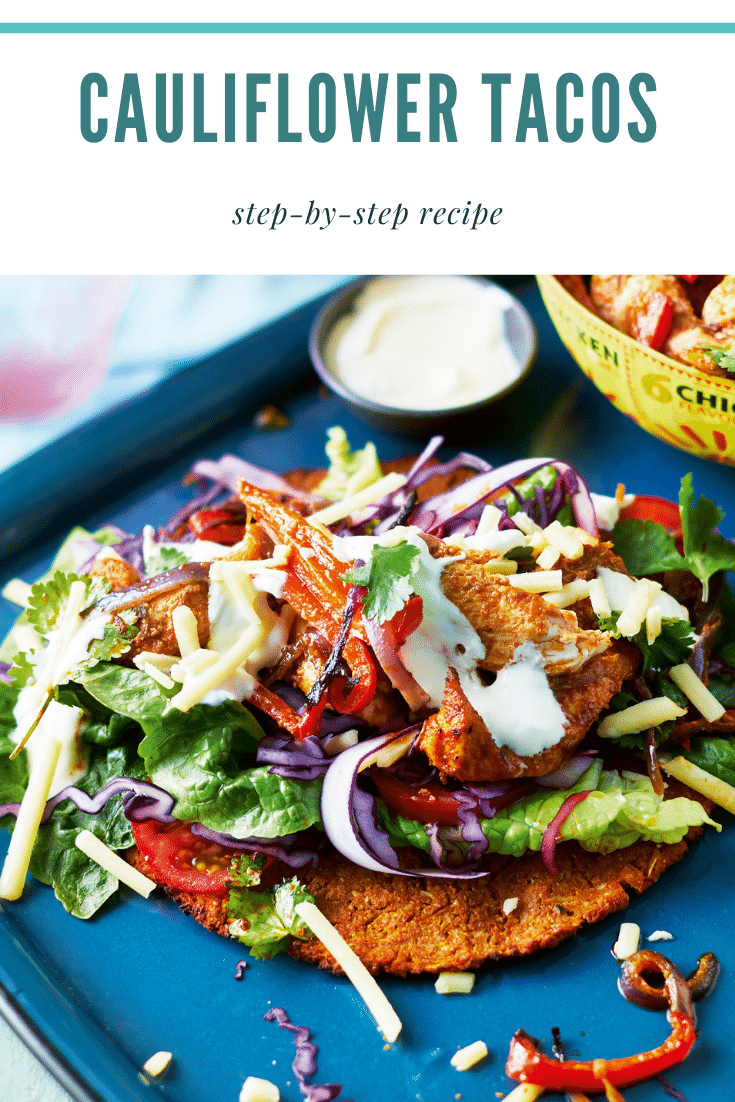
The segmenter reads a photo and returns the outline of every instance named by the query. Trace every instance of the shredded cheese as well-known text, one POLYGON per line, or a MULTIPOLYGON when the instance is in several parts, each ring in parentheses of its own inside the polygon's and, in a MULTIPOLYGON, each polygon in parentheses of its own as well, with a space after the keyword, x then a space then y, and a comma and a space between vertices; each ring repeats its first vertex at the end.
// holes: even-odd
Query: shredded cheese
POLYGON ((646 937, 649 942, 666 941, 674 940, 674 936, 670 932, 663 930, 656 930, 646 937))
POLYGON ((7 600, 23 608, 28 608, 32 587, 27 583, 18 578, 13 578, 8 581, 1 591, 2 596, 7 600))
POLYGON ((334 735, 326 739, 324 743, 324 750, 327 756, 333 757, 352 746, 358 742, 358 731, 354 728, 334 735))
POLYGON ((638 579, 619 616, 617 627, 621 634, 627 637, 633 637, 639 632, 649 609, 661 592, 662 587, 659 583, 653 582, 648 579, 638 579))
POLYGON ((638 924, 631 922, 622 922, 620 928, 617 939, 613 946, 612 953, 615 958, 619 961, 625 960, 638 950, 640 943, 641 932, 638 924))
POLYGON ((661 766, 667 773, 735 815, 735 787, 713 776, 687 760, 680 755, 668 761, 661 759, 661 766))
POLYGON ((536 560, 539 569, 543 571, 548 571, 555 567, 560 557, 560 552, 548 543, 541 551, 536 560))
POLYGON ((543 534, 548 543, 559 551, 566 559, 575 560, 583 556, 584 550, 583 542, 579 539, 576 529, 561 526, 560 521, 556 520, 543 529, 543 534))
POLYGON ((171 669, 178 661, 176 657, 148 651, 143 651, 133 657, 133 662, 136 667, 141 670, 147 665, 153 665, 159 672, 170 673, 171 669))
POLYGON ((45 755, 32 770, 21 804, 0 879, 0 899, 17 900, 21 896, 33 848, 61 752, 61 740, 50 735, 45 745, 45 755))
POLYGON ((207 692, 217 687, 241 665, 260 642, 262 637, 262 630, 259 623, 250 627, 235 645, 217 659, 212 665, 190 678, 186 679, 179 693, 170 702, 181 711, 188 712, 191 707, 200 702, 207 692))
POLYGON ((374 765, 380 768, 387 768, 404 756, 416 738, 416 731, 411 731, 379 747, 362 762, 358 771, 361 772, 374 765))
POLYGON ((662 628, 662 611, 660 605, 656 604, 648 608, 645 619, 647 644, 652 645, 656 638, 661 634, 662 628))
POLYGON ((669 674, 672 680, 708 722, 713 723, 723 716, 726 709, 713 695, 690 666, 684 663, 671 668, 669 674))
POLYGON ((200 650, 198 632, 198 625, 196 617, 192 610, 187 605, 181 605, 174 608, 172 615, 172 624, 182 659, 200 650))
POLYGON ((280 1102, 280 1095, 279 1088, 270 1081, 255 1077, 249 1076, 245 1080, 239 1096, 239 1102, 280 1102))
POLYGON ((500 558, 491 560, 485 563, 483 568, 487 573, 491 573, 505 575, 512 575, 517 573, 518 565, 514 560, 502 559, 500 558))
POLYGON ((475 980, 475 974, 471 972, 450 972, 446 971, 440 973, 434 985, 437 993, 442 994, 466 994, 471 992, 473 988, 475 980))
POLYGON ((530 517, 526 513, 519 511, 513 515, 512 520, 516 527, 526 535, 529 536, 535 533, 542 533, 543 529, 530 517))
POLYGON ((589 584, 586 580, 580 579, 575 579, 562 587, 559 591, 554 593, 544 594, 544 599, 560 608, 566 608, 589 596, 589 584))
POLYGON ((407 480, 405 475, 393 472, 386 475, 357 493, 312 514, 306 518, 309 523, 316 521, 326 526, 344 518, 361 509, 380 500, 384 496, 395 491, 404 485, 407 480))
POLYGON ((499 522, 503 514, 501 510, 495 505, 489 504, 484 507, 474 535, 480 537, 498 530, 499 522))
POLYGON ((519 897, 509 897, 504 900, 502 907, 503 913, 507 916, 517 909, 519 902, 519 897))
POLYGON ((609 714, 598 726, 597 732, 602 738, 614 737, 627 734, 638 733, 665 722, 679 718, 686 714, 686 710, 679 708, 669 697, 656 697, 631 706, 618 712, 609 714))
POLYGON ((166 689, 172 689, 176 684, 174 680, 166 674, 159 670, 152 663, 143 663, 141 669, 156 682, 166 689))
POLYGON ((152 1077, 158 1077, 162 1075, 170 1065, 173 1057, 171 1052, 160 1051, 149 1057, 146 1061, 143 1066, 142 1070, 152 1077))
POLYGON ((483 1059, 487 1057, 488 1053, 487 1045, 481 1039, 459 1050, 451 1057, 450 1062, 458 1071, 465 1071, 483 1059))
POLYGON ((75 837, 75 845, 87 856, 111 874, 142 896, 147 898, 156 886, 155 882, 130 865, 103 842, 88 830, 83 830, 75 837))
POLYGON ((594 613, 601 617, 610 617, 611 610, 606 591, 600 579, 596 578, 588 581, 588 593, 594 613))
POLYGON ((545 1091, 545 1087, 527 1083, 519 1083, 501 1102, 535 1102, 545 1091))
POLYGON ((563 587, 562 576, 562 570, 540 570, 524 573, 514 576, 509 579, 511 585, 531 593, 559 592, 563 587))
POLYGON ((374 1019, 378 1028, 388 1042, 394 1042, 401 1032, 402 1024, 395 1011, 377 983, 353 951, 330 922, 314 904, 306 901, 295 905, 295 911, 307 924, 312 931, 332 954, 360 995, 374 1019))

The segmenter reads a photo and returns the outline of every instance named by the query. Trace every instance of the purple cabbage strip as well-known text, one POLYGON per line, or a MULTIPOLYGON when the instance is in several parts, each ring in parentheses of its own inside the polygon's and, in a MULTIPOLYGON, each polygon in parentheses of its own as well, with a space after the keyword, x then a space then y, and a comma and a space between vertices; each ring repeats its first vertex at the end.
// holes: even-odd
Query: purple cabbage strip
POLYGON ((10 676, 10 670, 12 666, 12 663, 0 662, 0 681, 6 684, 12 684, 12 679, 10 676))
POLYGON ((467 860, 473 862, 479 860, 487 850, 489 843, 488 839, 481 827, 481 819, 478 810, 478 801, 471 793, 460 790, 454 793, 455 798, 458 802, 457 816, 459 820, 462 840, 471 845, 467 853, 467 860))
POLYGON ((243 979, 244 973, 248 966, 247 960, 242 959, 237 962, 235 971, 234 975, 234 979, 239 981, 243 979))
POLYGON ((301 741, 289 736, 269 735, 259 741, 256 757, 257 764, 272 766, 270 773, 281 777, 305 780, 314 780, 327 772, 332 760, 324 751, 322 740, 325 736, 309 736, 301 741))
POLYGON ((318 858, 316 849, 307 849, 288 848, 303 839, 300 833, 282 836, 276 840, 255 838, 241 839, 212 830, 199 823, 190 824, 192 833, 229 849, 234 849, 253 854, 260 853, 271 856, 294 869, 302 868, 308 865, 316 866, 318 858))
POLYGON ((227 489, 232 493, 237 493, 237 482, 240 478, 261 489, 289 495, 290 497, 308 502, 324 502, 320 496, 295 489, 282 478, 274 473, 256 466, 235 455, 228 454, 217 460, 202 459, 195 463, 189 473, 189 478, 197 480, 207 479, 217 484, 221 490, 227 489))
POLYGON ((165 535, 172 536, 181 525, 187 522, 190 516, 195 512, 211 504, 219 497, 222 492, 221 488, 217 483, 204 490, 194 498, 175 512, 163 529, 165 535))
POLYGON ((687 1102, 685 1095, 672 1083, 664 1075, 660 1074, 655 1077, 655 1078, 666 1094, 673 1098, 679 1102, 687 1102))
POLYGON ((390 867, 398 870, 399 864, 397 855, 389 840, 387 833, 378 825, 375 797, 355 784, 352 802, 352 809, 355 823, 371 855, 390 867))
POLYGON ((284 1009, 280 1007, 273 1007, 266 1012, 263 1020, 267 1022, 276 1021, 279 1027, 293 1033, 296 1052, 292 1065, 293 1072, 299 1084, 299 1089, 307 1102, 332 1102, 341 1094, 342 1084, 310 1084, 305 1081, 317 1072, 316 1057, 319 1049, 310 1039, 310 1031, 307 1027, 293 1025, 284 1009))
MULTIPOLYGON (((80 811, 92 815, 99 814, 110 799, 117 794, 123 794, 123 808, 126 816, 130 821, 137 822, 153 819, 162 823, 171 823, 176 821, 176 817, 170 814, 175 802, 174 798, 162 789, 148 782, 126 777, 119 777, 110 781, 92 797, 75 785, 69 785, 47 801, 41 820, 42 824, 48 821, 56 807, 65 800, 70 799, 80 811)), ((0 804, 0 817, 8 813, 17 816, 21 803, 0 804)))

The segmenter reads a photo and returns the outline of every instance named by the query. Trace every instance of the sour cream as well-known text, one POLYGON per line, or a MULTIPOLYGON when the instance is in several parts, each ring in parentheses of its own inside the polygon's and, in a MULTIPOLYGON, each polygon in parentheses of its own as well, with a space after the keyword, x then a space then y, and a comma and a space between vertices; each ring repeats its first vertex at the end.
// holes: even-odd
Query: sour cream
POLYGON ((505 336, 504 314, 514 301, 501 288, 477 279, 461 276, 380 277, 369 282, 356 298, 351 312, 338 321, 326 340, 325 359, 329 368, 341 382, 358 395, 392 407, 415 410, 448 410, 496 395, 519 378, 522 368, 505 336))

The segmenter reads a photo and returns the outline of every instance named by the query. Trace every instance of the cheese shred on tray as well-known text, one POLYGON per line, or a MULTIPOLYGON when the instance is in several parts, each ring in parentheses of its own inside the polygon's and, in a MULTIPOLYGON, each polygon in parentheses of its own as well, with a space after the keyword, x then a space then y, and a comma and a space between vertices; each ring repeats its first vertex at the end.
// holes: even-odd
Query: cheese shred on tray
POLYGON ((722 514, 684 479, 680 497, 683 543, 625 499, 592 496, 581 475, 561 459, 527 459, 496 468, 467 453, 440 463, 436 437, 417 458, 380 466, 372 444, 353 452, 342 429, 329 431, 329 470, 276 475, 234 456, 197 462, 186 481, 198 495, 163 527, 130 535, 113 526, 69 536, 48 575, 32 586, 14 581, 3 591, 24 608, 2 649, 0 819, 15 831, 0 886, 7 900, 21 896, 26 871, 53 887, 64 908, 84 919, 118 889, 119 855, 145 877, 135 887, 160 884, 200 921, 264 959, 284 950, 301 960, 353 974, 385 1035, 394 1040, 401 1025, 366 973, 471 973, 487 960, 546 949, 624 905, 682 857, 705 825, 720 829, 709 813, 735 796, 735 626, 724 572, 735 570, 735 546, 716 531, 722 514))

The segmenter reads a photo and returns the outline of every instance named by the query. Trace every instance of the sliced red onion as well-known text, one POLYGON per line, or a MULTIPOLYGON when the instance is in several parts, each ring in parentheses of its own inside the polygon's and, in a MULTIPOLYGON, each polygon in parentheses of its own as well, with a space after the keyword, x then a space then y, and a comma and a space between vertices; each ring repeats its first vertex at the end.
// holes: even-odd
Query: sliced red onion
POLYGON ((239 981, 243 979, 244 973, 248 966, 248 961, 244 960, 240 960, 236 963, 236 967, 234 975, 234 979, 239 981))
POLYGON ((222 490, 219 484, 215 484, 203 491, 174 513, 165 526, 163 530, 165 534, 170 537, 174 535, 181 526, 186 523, 192 514, 212 504, 221 494, 222 490))
POLYGON ((518 460, 487 472, 482 473, 443 494, 436 496, 422 506, 411 518, 412 522, 426 532, 441 530, 453 518, 465 515, 470 508, 501 488, 510 487, 513 481, 526 477, 547 466, 553 466, 563 478, 569 495, 576 524, 594 536, 598 534, 595 510, 586 484, 573 467, 564 461, 551 458, 518 460))
POLYGON ((416 712, 430 703, 430 698, 406 668, 398 653, 391 643, 384 627, 378 624, 376 620, 365 617, 364 623, 370 644, 380 665, 390 680, 393 687, 399 691, 412 711, 416 712))
POLYGON ((202 459, 196 462, 191 469, 188 477, 193 480, 208 479, 216 484, 222 489, 228 489, 233 493, 237 493, 237 483, 241 478, 260 489, 288 495, 292 498, 312 503, 323 502, 323 498, 318 495, 295 489, 284 479, 272 472, 258 467, 235 455, 227 454, 216 460, 202 459))
POLYGON ((237 839, 230 835, 211 830, 200 823, 194 823, 189 825, 192 833, 224 847, 248 853, 260 853, 273 857, 292 868, 302 868, 309 864, 316 866, 318 859, 316 848, 295 848, 298 843, 304 841, 304 832, 283 836, 276 839, 263 839, 257 838, 237 839))
POLYGON ((595 751, 578 754, 553 772, 545 776, 534 778, 535 782, 541 786, 560 790, 572 787, 590 766, 590 758, 595 751))
MULTIPOLYGON (((113 796, 123 793, 123 806, 126 817, 134 823, 153 819, 161 823, 171 823, 177 820, 171 813, 175 800, 168 792, 148 782, 126 777, 119 777, 110 781, 92 797, 74 784, 67 786, 46 802, 41 822, 46 823, 58 805, 68 799, 83 813, 93 815, 98 814, 113 796)), ((0 804, 0 817, 8 813, 17 816, 21 803, 0 804)))
POLYGON ((296 1052, 292 1065, 292 1069, 299 1084, 299 1089, 307 1102, 332 1102, 341 1094, 342 1084, 307 1084, 306 1079, 317 1073, 316 1057, 319 1049, 310 1039, 310 1032, 307 1027, 293 1025, 284 1009, 280 1007, 273 1007, 266 1012, 263 1020, 267 1022, 276 1021, 280 1027, 293 1033, 296 1052))
POLYGON ((555 864, 555 850, 560 830, 564 823, 576 806, 588 796, 590 789, 572 794, 565 799, 556 815, 548 825, 544 832, 541 845, 541 852, 544 863, 549 872, 556 876, 558 871, 555 864))
POLYGON ((191 562, 164 572, 153 577, 144 579, 131 586, 109 593, 102 597, 94 607, 99 612, 114 612, 133 607, 163 593, 174 590, 192 581, 209 581, 209 563, 191 562))
POLYGON ((321 738, 329 736, 319 736, 311 735, 302 740, 280 735, 268 735, 259 741, 256 756, 257 763, 273 766, 268 770, 271 774, 283 777, 304 780, 314 780, 325 774, 331 763, 331 759, 326 755, 321 738))
POLYGON ((473 869, 413 868, 405 869, 397 868, 398 861, 394 852, 390 863, 384 859, 387 836, 376 828, 371 831, 363 797, 370 795, 357 788, 357 779, 360 767, 378 748, 387 745, 397 737, 393 734, 388 736, 378 736, 347 749, 337 756, 326 775, 322 791, 321 808, 323 824, 328 837, 335 848, 355 864, 370 870, 397 875, 462 879, 472 879, 487 876, 487 872, 473 869), (359 820, 355 810, 356 800, 359 807, 359 820))

